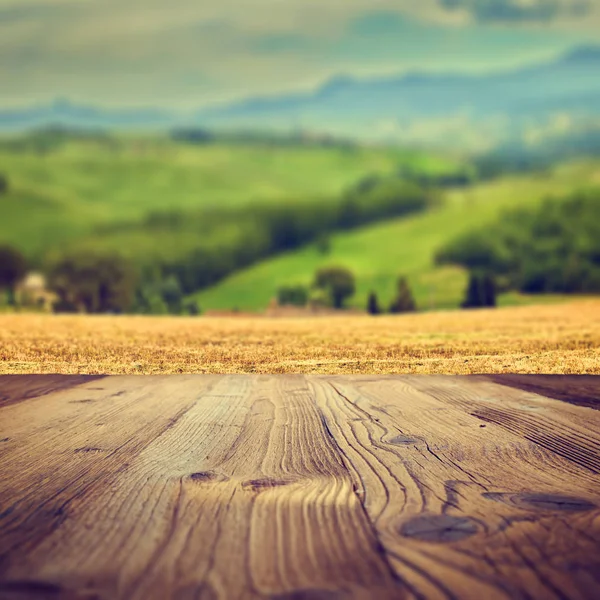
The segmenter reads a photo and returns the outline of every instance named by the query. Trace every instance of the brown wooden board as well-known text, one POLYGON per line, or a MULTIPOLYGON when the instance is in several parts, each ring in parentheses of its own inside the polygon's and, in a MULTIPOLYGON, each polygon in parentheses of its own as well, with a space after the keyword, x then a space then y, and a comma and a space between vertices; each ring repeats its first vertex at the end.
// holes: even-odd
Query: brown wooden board
MULTIPOLYGON (((22 380, 23 393, 1 390, 7 379, 0 379, 0 392, 22 400, 0 406, 0 598, 276 598, 285 599, 378 598, 456 598, 593 599, 600 597, 600 411, 550 398, 534 388, 517 389, 499 379, 425 376, 206 376, 114 376, 51 387, 34 376, 22 380)), ((586 379, 585 389, 600 390, 600 379, 586 379)), ((575 376, 560 389, 581 389, 575 376)))
POLYGON ((38 375, 34 377, 27 375, 0 375, 0 407, 15 403, 30 398, 38 397, 47 394, 63 389, 75 386, 104 377, 100 375, 38 375))
POLYGON ((529 375, 509 374, 502 375, 473 376, 479 378, 483 377, 495 382, 564 401, 581 406, 600 410, 600 387, 598 383, 598 376, 582 375, 576 377, 561 375, 529 375))

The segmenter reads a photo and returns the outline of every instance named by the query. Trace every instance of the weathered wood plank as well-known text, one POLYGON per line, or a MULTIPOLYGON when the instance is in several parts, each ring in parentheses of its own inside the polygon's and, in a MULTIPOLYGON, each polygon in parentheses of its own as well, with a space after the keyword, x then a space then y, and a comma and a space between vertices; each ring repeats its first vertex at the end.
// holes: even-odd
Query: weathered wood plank
POLYGON ((79 385, 104 377, 101 375, 40 375, 36 376, 24 375, 0 375, 0 407, 15 403, 79 385))
MULTIPOLYGON (((41 589, 56 594, 96 595, 102 598, 254 598, 405 597, 408 590, 387 562, 343 462, 303 377, 229 377, 212 380, 199 377, 182 379, 178 392, 171 385, 154 383, 150 394, 143 385, 116 398, 121 404, 113 410, 94 402, 76 403, 74 396, 53 398, 57 416, 35 419, 36 438, 28 441, 22 413, 12 415, 13 429, 27 447, 12 447, 10 464, 1 467, 11 485, 0 497, 5 508, 0 537, 0 594, 15 590, 35 596, 41 589), (105 424, 97 435, 92 426, 99 418, 105 424), (43 448, 53 448, 48 461, 42 460, 43 448), (84 407, 94 413, 92 418, 78 414, 84 407), (75 452, 80 446, 104 451, 75 452)), ((35 400, 9 408, 40 407, 35 400)))
MULTIPOLYGON (((527 439, 521 431, 481 420, 469 412, 478 395, 463 389, 463 379, 430 380, 418 377, 360 378, 310 378, 330 433, 344 452, 344 459, 393 566, 417 596, 431 598, 594 598, 599 596, 600 482, 585 460, 573 461, 527 439)), ((579 439, 583 432, 567 420, 570 436, 577 437, 582 453, 595 444, 598 436, 579 439)))
POLYGON ((68 518, 70 508, 82 495, 92 494, 157 437, 169 429, 195 403, 197 395, 217 380, 213 375, 200 381, 196 378, 143 377, 113 377, 105 379, 101 386, 94 382, 3 408, 0 412, 0 437, 9 439, 2 446, 0 502, 0 572, 10 567, 21 554, 26 555, 68 518))
POLYGON ((592 409, 580 407, 509 387, 470 378, 460 378, 448 376, 428 376, 412 379, 414 386, 449 405, 458 407, 486 423, 493 423, 530 441, 600 476, 600 432, 598 427, 597 414, 592 409))
POLYGON ((179 377, 112 377, 58 390, 23 381, 24 388, 44 395, 0 407, 0 598, 155 598, 176 597, 241 598, 597 598, 600 594, 600 480, 597 472, 600 435, 598 412, 478 378, 420 377, 179 377))
POLYGON ((556 399, 579 406, 600 410, 600 377, 587 375, 570 376, 562 375, 532 375, 504 374, 498 375, 472 376, 476 379, 486 379, 505 386, 511 386, 526 391, 556 399))

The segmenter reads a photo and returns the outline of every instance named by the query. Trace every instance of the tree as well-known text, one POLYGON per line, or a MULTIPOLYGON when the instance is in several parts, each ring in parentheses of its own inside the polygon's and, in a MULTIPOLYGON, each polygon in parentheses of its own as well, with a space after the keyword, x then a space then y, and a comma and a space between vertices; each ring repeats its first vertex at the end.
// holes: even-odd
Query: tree
POLYGON ((135 296, 135 275, 132 267, 128 261, 117 255, 99 255, 91 253, 80 253, 65 256, 51 268, 49 276, 49 287, 60 297, 55 309, 69 311, 82 311, 90 313, 125 312, 132 307, 135 296))
POLYGON ((367 312, 372 315, 377 315, 381 313, 379 305, 377 296, 375 292, 371 292, 368 297, 367 306, 367 312))
POLYGON ((484 306, 489 307, 496 307, 496 283, 494 278, 491 274, 487 273, 483 275, 482 287, 483 289, 483 294, 484 306))
POLYGON ((342 308, 346 299, 352 296, 355 292, 355 278, 351 271, 344 267, 338 267, 334 266, 319 269, 315 275, 314 287, 327 293, 334 308, 338 309, 342 308))
POLYGON ((15 289, 18 284, 25 277, 27 270, 27 264, 25 259, 21 252, 9 245, 2 245, 0 248, 0 289, 6 290, 8 294, 10 304, 14 304, 15 300, 15 289))
POLYGON ((494 279, 492 275, 488 273, 474 272, 470 272, 469 281, 464 302, 463 301, 462 308, 471 308, 492 307, 496 306, 496 287, 494 279))
POLYGON ((469 280, 464 300, 461 306, 463 308, 470 308, 481 307, 483 304, 483 299, 479 275, 475 272, 470 273, 469 280))
POLYGON ((397 292, 396 296, 392 302, 390 308, 391 313, 396 313, 412 312, 416 310, 416 304, 407 280, 405 277, 399 277, 397 285, 397 292))
POLYGON ((170 275, 160 284, 159 289, 161 295, 168 308, 168 312, 172 314, 180 314, 182 310, 183 293, 178 279, 174 275, 170 275))

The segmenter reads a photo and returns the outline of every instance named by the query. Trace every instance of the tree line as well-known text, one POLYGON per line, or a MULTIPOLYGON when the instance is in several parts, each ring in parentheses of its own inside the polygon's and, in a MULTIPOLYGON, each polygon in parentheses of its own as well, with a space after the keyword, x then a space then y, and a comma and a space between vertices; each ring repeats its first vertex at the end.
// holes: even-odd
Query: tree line
MULTIPOLYGON (((343 309, 347 300, 354 296, 356 289, 356 279, 351 270, 345 267, 336 265, 319 268, 316 272, 311 285, 287 285, 279 287, 277 295, 278 304, 282 306, 295 306, 300 307, 313 306, 325 306, 337 309, 343 309)), ((393 314, 416 311, 417 307, 406 277, 400 276, 397 281, 396 293, 387 311, 380 304, 376 293, 372 291, 367 298, 366 312, 372 315, 377 315, 388 312, 393 314)))
POLYGON ((441 249, 437 255, 437 264, 456 264, 465 267, 474 275, 491 277, 500 291, 515 290, 525 293, 600 293, 600 188, 576 193, 563 199, 547 199, 536 208, 518 209, 506 212, 493 224, 459 237, 441 249))

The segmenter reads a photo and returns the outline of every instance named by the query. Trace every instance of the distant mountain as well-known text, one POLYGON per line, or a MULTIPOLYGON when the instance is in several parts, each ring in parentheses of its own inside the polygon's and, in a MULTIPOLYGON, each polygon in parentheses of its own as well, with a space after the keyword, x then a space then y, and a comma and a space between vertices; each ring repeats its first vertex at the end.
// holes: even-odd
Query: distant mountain
POLYGON ((403 76, 368 79, 357 79, 347 76, 336 76, 313 92, 247 99, 240 102, 206 108, 189 115, 179 115, 163 110, 106 110, 75 105, 63 100, 48 106, 0 112, 0 129, 18 129, 47 124, 74 126, 116 128, 163 128, 177 125, 200 126, 218 129, 238 129, 305 130, 356 138, 466 147, 506 142, 512 139, 521 139, 529 127, 539 127, 565 115, 573 122, 600 116, 600 46, 583 46, 575 49, 553 61, 514 70, 480 75, 411 73, 403 76))
POLYGON ((70 127, 97 128, 140 127, 144 128, 149 126, 158 127, 171 125, 175 119, 174 115, 168 111, 159 109, 105 109, 75 104, 66 99, 58 99, 51 104, 8 110, 0 110, 0 130, 18 130, 40 126, 59 125, 70 127))
POLYGON ((592 62, 597 65, 600 61, 600 46, 588 45, 586 46, 581 46, 567 53, 563 58, 563 62, 570 63, 576 63, 592 62))
POLYGON ((375 136, 406 137, 426 129, 429 122, 434 138, 436 126, 440 132, 453 122, 460 128, 486 126, 486 132, 495 124, 498 134, 507 137, 518 135, 527 124, 542 122, 566 111, 575 118, 600 116, 600 46, 578 48, 555 61, 510 71, 480 75, 414 73, 399 77, 358 80, 347 77, 336 77, 311 94, 299 94, 250 100, 199 112, 195 117, 205 125, 234 127, 263 126, 317 128, 348 135, 375 136))

